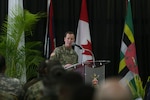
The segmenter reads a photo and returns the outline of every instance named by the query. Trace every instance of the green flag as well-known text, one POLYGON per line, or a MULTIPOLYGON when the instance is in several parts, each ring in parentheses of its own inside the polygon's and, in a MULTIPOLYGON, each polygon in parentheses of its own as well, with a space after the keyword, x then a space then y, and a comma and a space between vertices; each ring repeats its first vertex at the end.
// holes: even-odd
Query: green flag
POLYGON ((126 16, 123 34, 121 46, 120 57, 119 72, 119 74, 125 78, 127 78, 125 79, 129 81, 133 78, 134 74, 138 74, 138 68, 136 54, 136 50, 134 36, 133 24, 132 20, 132 16, 131 7, 130 0, 128 2, 127 10, 127 14, 126 16))
POLYGON ((140 97, 144 96, 143 95, 143 92, 144 90, 142 86, 142 81, 140 80, 138 68, 136 53, 136 49, 134 35, 134 31, 132 17, 132 12, 131 7, 130 0, 128 0, 127 11, 126 15, 124 28, 123 33, 121 46, 120 55, 119 71, 119 75, 122 76, 121 82, 124 84, 129 86, 133 95, 134 99, 140 97))

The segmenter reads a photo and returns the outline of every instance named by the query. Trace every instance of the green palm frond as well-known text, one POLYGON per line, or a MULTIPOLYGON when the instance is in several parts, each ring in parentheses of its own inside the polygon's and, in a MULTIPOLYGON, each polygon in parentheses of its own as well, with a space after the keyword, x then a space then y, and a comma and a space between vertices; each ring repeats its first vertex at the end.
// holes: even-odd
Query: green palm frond
POLYGON ((27 67, 33 65, 33 64, 37 66, 38 66, 39 62, 43 60, 44 59, 40 57, 42 56, 38 56, 41 55, 41 52, 37 50, 33 49, 34 47, 42 45, 41 44, 41 42, 27 42, 25 47, 26 55, 26 63, 27 61, 26 65, 27 67))
POLYGON ((46 17, 45 13, 41 13, 33 14, 26 10, 25 11, 25 31, 31 31, 34 26, 35 25, 38 20, 39 22, 39 19, 43 18, 41 17, 46 17))
POLYGON ((139 98, 139 97, 144 98, 145 94, 145 89, 143 87, 143 82, 141 80, 140 76, 136 75, 135 75, 133 79, 134 80, 131 80, 128 84, 129 87, 132 93, 134 99, 139 98))
POLYGON ((32 30, 33 29, 35 24, 41 19, 39 18, 45 17, 45 15, 46 14, 42 13, 33 14, 26 10, 22 11, 18 9, 14 9, 11 13, 11 16, 7 16, 7 17, 2 26, 1 29, 3 33, 1 33, 0 40, 0 53, 4 55, 6 59, 7 67, 6 74, 11 77, 15 77, 20 79, 22 73, 25 68, 27 69, 27 71, 31 72, 36 71, 31 68, 32 65, 37 66, 43 59, 41 52, 34 48, 41 45, 41 42, 37 41, 29 42, 24 43, 26 44, 20 45, 20 44, 23 40, 23 42, 26 41, 22 38, 25 36, 31 36, 32 30), (23 33, 28 33, 26 34, 23 33))

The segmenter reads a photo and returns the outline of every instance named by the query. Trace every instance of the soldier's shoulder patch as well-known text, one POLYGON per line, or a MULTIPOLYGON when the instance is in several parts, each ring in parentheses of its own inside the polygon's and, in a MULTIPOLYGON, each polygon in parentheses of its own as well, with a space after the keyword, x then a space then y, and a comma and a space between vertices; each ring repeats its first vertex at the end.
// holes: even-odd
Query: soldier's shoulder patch
POLYGON ((54 56, 55 55, 54 51, 53 54, 52 52, 50 56, 54 56))

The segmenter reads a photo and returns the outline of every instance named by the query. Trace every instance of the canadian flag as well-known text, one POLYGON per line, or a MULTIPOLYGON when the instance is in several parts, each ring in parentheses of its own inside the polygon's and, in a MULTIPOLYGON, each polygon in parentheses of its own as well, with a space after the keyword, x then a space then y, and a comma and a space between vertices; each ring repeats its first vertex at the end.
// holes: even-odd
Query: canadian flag
POLYGON ((80 63, 84 62, 88 60, 88 61, 90 60, 91 62, 92 58, 92 47, 90 34, 89 25, 88 15, 87 11, 87 7, 86 0, 82 0, 81 10, 80 14, 80 18, 78 24, 76 39, 76 44, 82 46, 83 49, 82 50, 77 47, 75 47, 75 51, 77 52, 78 56, 78 62, 80 63))

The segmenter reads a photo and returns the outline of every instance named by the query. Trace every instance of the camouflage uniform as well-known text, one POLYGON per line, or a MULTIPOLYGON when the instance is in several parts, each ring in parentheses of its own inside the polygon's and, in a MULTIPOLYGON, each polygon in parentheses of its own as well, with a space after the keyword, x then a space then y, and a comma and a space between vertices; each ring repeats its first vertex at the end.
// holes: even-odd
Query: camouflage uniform
POLYGON ((13 95, 10 94, 5 92, 0 92, 0 100, 18 100, 18 98, 13 95))
POLYGON ((25 94, 24 100, 40 100, 40 99, 43 95, 44 86, 42 80, 41 80, 37 82, 32 85, 28 88, 26 93, 25 94))
POLYGON ((67 49, 63 44, 62 46, 55 48, 55 49, 51 55, 50 60, 59 60, 62 65, 70 64, 74 64, 78 62, 78 56, 76 52, 71 48, 72 49, 67 49))
POLYGON ((23 96, 24 91, 22 86, 20 82, 17 78, 10 78, 4 75, 5 74, 0 74, 0 91, 2 92, 6 92, 6 93, 14 95, 18 97, 19 99, 22 95, 23 96))

